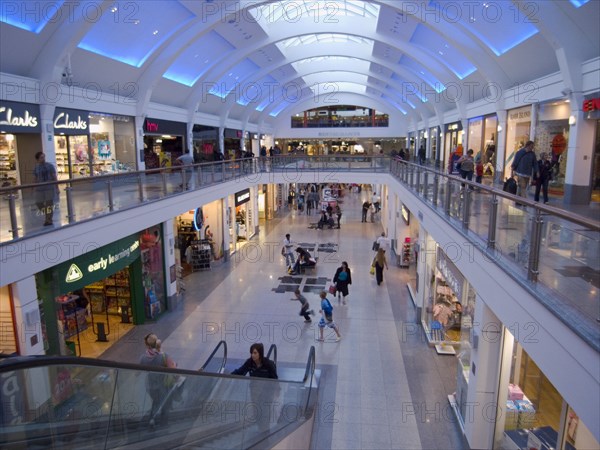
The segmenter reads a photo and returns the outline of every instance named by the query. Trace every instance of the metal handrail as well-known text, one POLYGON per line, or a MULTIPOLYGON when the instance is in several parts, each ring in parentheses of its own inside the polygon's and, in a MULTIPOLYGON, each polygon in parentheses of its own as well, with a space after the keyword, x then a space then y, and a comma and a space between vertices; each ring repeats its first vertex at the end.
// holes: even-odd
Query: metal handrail
POLYGON ((274 363, 276 366, 277 364, 277 348, 276 344, 271 344, 266 356, 267 359, 271 359, 274 363), (273 352, 274 357, 272 358, 270 358, 270 357, 273 352))
POLYGON ((198 371, 204 371, 221 346, 223 347, 223 359, 220 367, 217 373, 222 374, 224 370, 226 364, 228 351, 227 350, 227 344, 225 340, 221 340, 216 346, 210 355, 205 362, 198 371))
POLYGON ((304 376, 302 381, 304 384, 308 380, 309 376, 312 377, 316 368, 316 354, 315 347, 311 345, 307 362, 304 376))

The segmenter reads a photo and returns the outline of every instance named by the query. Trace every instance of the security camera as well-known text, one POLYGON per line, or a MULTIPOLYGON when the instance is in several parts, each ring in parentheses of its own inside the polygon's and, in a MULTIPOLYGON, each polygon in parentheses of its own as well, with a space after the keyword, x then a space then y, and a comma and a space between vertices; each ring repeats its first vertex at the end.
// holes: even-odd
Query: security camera
POLYGON ((568 97, 574 92, 571 89, 567 88, 561 91, 561 93, 564 97, 568 97))

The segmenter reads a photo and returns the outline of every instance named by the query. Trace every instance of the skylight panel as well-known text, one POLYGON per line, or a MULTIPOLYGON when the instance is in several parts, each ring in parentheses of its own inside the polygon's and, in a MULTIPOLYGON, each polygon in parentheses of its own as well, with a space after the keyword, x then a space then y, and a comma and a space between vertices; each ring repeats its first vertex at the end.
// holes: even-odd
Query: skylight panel
POLYGON ((141 67, 151 54, 171 36, 180 30, 187 22, 195 17, 189 10, 177 2, 152 1, 152 2, 117 2, 101 16, 82 40, 77 47, 127 64, 136 67, 141 67))
POLYGON ((366 86, 357 83, 345 82, 324 82, 322 83, 318 83, 311 85, 311 89, 315 95, 326 95, 330 94, 334 96, 338 93, 349 92, 353 93, 366 94, 366 86))
POLYGON ((273 109, 274 110, 270 112, 269 115, 273 117, 277 117, 290 103, 285 101, 283 101, 273 109))
POLYGON ((372 48, 374 44, 374 41, 370 39, 358 36, 343 34, 324 33, 320 34, 316 34, 296 36, 277 43, 276 45, 282 50, 286 48, 294 47, 302 45, 308 45, 316 43, 322 44, 343 43, 341 44, 352 43, 363 44, 372 48))
POLYGON ((55 18, 60 18, 61 14, 68 14, 68 12, 62 12, 60 9, 65 0, 43 1, 31 2, 2 2, 0 9, 0 22, 14 26, 23 30, 39 34, 49 22, 55 18))
POLYGON ((245 59, 237 65, 226 74, 210 88, 209 93, 224 98, 228 95, 235 89, 237 90, 237 94, 239 99, 239 93, 246 89, 251 87, 239 84, 243 80, 249 75, 259 70, 259 67, 248 59, 245 59))
POLYGON ((468 76, 477 70, 475 66, 459 51, 445 40, 441 36, 425 26, 418 24, 409 42, 420 46, 427 51, 431 53, 449 69, 461 80, 468 76))
POLYGON ((357 72, 369 72, 369 62, 364 60, 345 56, 321 56, 317 57, 308 58, 291 63, 296 72, 300 72, 315 71, 307 69, 306 65, 309 64, 317 67, 326 63, 332 63, 336 64, 351 63, 357 72))
POLYGON ((590 1, 588 0, 570 0, 571 4, 576 8, 578 8, 584 5, 590 1))
POLYGON ((511 2, 488 1, 480 2, 452 2, 452 10, 445 2, 431 1, 431 5, 437 9, 442 17, 454 23, 459 22, 463 23, 467 31, 473 34, 492 50, 496 56, 500 56, 536 34, 538 31, 534 25, 538 19, 533 5, 530 9, 525 4, 525 12, 523 12, 511 2))
POLYGON ((199 78, 211 67, 215 59, 234 50, 234 47, 217 33, 212 31, 195 42, 183 51, 165 73, 163 77, 190 87, 194 85, 199 78))
POLYGON ((380 6, 369 2, 354 0, 288 0, 269 3, 250 10, 256 21, 264 21, 269 24, 280 21, 285 21, 291 23, 296 23, 301 20, 305 20, 320 21, 326 23, 337 23, 339 16, 355 16, 367 18, 374 20, 378 18, 380 6))
MULTIPOLYGON (((404 54, 398 63, 403 66, 415 74, 417 77, 422 79, 434 89, 439 93, 445 90, 445 86, 432 74, 422 65, 413 59, 405 55, 404 54)), ((427 100, 422 98, 422 102, 427 100)))

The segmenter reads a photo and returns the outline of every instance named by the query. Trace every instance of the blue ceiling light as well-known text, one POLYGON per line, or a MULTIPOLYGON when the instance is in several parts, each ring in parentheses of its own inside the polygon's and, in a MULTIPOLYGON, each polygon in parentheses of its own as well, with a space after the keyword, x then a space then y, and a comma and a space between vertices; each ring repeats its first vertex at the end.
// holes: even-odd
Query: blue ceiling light
POLYGON ((97 20, 77 47, 124 63, 136 67, 141 67, 150 56, 156 50, 171 36, 176 33, 195 17, 189 10, 177 2, 168 2, 155 1, 151 2, 119 3, 117 11, 113 13, 107 11, 97 20), (123 45, 124 41, 128 45, 123 45))
POLYGON ((212 31, 190 45, 182 52, 163 75, 163 77, 189 87, 193 86, 209 69, 212 63, 220 57, 236 49, 218 33, 212 31), (210 48, 210 52, 206 51, 210 48))
POLYGON ((570 0, 571 4, 576 8, 578 8, 584 5, 590 1, 588 0, 570 0))
POLYGON ((277 117, 281 112, 284 109, 289 105, 289 102, 284 102, 281 102, 273 111, 268 114, 273 117, 277 117))
MULTIPOLYGON (((461 23, 467 32, 473 34, 497 56, 500 56, 538 33, 537 29, 534 25, 536 19, 523 12, 511 2, 499 2, 452 2, 452 16, 453 22, 461 23)), ((437 9, 443 18, 450 12, 446 8, 446 3, 432 0, 429 5, 437 9)))
MULTIPOLYGON (((2 2, 0 9, 0 22, 8 24, 23 30, 39 34, 50 21, 55 17, 60 18, 61 13, 59 11, 65 0, 55 0, 53 1, 17 2, 2 2)), ((67 15, 68 12, 61 12, 67 15)))
POLYGON ((440 35, 420 24, 418 24, 410 40, 410 43, 419 46, 425 51, 432 54, 438 61, 451 71, 461 80, 478 70, 466 57, 440 35))

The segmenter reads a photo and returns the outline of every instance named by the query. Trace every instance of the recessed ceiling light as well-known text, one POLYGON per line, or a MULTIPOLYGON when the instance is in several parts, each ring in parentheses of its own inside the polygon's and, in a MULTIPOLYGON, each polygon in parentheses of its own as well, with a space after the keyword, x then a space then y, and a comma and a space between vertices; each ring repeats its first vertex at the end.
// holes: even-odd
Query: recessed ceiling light
POLYGON ((153 35, 156 35, 160 32, 158 30, 154 30, 153 33, 153 35))
POLYGON ((118 8, 116 6, 112 6, 114 7, 111 7, 110 11, 113 13, 117 12, 118 8))
POLYGON ((140 20, 134 20, 134 25, 139 25, 140 24, 140 20))

